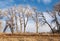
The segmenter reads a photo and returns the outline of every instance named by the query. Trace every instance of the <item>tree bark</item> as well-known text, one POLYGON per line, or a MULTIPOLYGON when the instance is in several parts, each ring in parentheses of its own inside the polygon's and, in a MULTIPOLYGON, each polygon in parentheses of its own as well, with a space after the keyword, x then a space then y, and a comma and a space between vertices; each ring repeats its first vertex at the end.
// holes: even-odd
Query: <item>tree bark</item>
POLYGON ((42 17, 44 18, 45 22, 46 23, 47 23, 52 31, 53 34, 54 32, 52 28, 48 22, 46 20, 42 12, 42 17))
POLYGON ((38 33, 38 16, 36 12, 36 33, 38 33))

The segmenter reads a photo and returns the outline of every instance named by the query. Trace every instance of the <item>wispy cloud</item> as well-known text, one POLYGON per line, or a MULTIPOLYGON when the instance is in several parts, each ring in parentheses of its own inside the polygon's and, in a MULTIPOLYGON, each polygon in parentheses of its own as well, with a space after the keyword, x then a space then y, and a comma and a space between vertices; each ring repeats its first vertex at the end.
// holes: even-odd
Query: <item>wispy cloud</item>
POLYGON ((51 3, 53 1, 51 0, 43 0, 43 3, 46 4, 51 3))

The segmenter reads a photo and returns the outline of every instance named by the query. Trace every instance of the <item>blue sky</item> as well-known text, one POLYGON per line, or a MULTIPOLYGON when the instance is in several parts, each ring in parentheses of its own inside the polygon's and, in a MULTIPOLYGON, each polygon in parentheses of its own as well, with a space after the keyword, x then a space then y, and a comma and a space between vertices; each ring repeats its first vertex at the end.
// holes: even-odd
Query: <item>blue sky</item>
MULTIPOLYGON (((46 11, 46 8, 48 8, 49 10, 52 10, 53 9, 53 5, 55 5, 58 2, 59 2, 59 0, 0 0, 0 9, 10 8, 9 7, 14 6, 16 4, 16 7, 17 5, 23 5, 26 6, 26 5, 30 5, 31 7, 34 7, 34 6, 37 7, 38 10, 40 10, 40 11, 46 11)), ((35 31, 36 28, 35 28, 35 26, 33 26, 35 23, 33 23, 31 24, 32 21, 30 21, 30 24, 29 23, 26 29, 29 29, 27 31, 31 30, 30 31, 35 31), (31 28, 33 28, 31 29, 31 28), (31 27, 32 26, 32 27, 31 27)), ((39 29, 42 32, 42 31, 50 31, 50 28, 46 25, 39 29), (45 27, 45 26, 47 26, 45 27)), ((48 16, 49 18, 48 18, 48 21, 50 21, 50 17, 46 14, 45 15, 48 16)))
POLYGON ((46 11, 46 7, 47 8, 50 10, 54 9, 52 8, 54 7, 52 6, 58 2, 60 1, 58 0, 0 0, 0 9, 8 8, 15 5, 15 4, 18 5, 25 5, 23 6, 30 5, 31 7, 35 7, 33 6, 37 7, 38 10, 42 11, 46 11))

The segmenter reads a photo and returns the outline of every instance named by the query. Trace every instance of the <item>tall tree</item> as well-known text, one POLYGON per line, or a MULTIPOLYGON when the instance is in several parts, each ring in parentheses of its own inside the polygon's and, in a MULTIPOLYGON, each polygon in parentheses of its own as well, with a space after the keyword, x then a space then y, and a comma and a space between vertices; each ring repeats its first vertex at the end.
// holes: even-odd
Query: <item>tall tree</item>
POLYGON ((60 2, 54 5, 54 11, 52 12, 54 17, 53 23, 54 22, 56 22, 57 29, 56 32, 60 33, 60 23, 59 23, 57 15, 60 16, 60 2), (58 13, 57 14, 57 12, 58 12, 58 13))
MULTIPOLYGON (((14 30, 13 32, 13 25, 14 27, 13 21, 13 17, 15 16, 11 15, 10 16, 9 18, 8 13, 8 11, 5 11, 4 14, 5 17, 6 15, 9 19, 10 20, 6 20, 6 25, 3 31, 4 33, 9 25, 9 27, 13 35, 14 30)), ((11 14, 11 12, 9 13, 11 14)))
POLYGON ((33 7, 33 9, 35 13, 36 17, 35 15, 36 20, 35 18, 36 26, 36 33, 38 33, 38 27, 39 29, 38 22, 38 14, 36 10, 37 10, 36 7, 33 7))
POLYGON ((46 24, 44 23, 48 24, 48 25, 50 28, 53 34, 54 32, 51 25, 48 23, 43 13, 41 13, 43 18, 45 22, 43 23, 46 24))
POLYGON ((17 11, 16 4, 14 7, 14 12, 13 10, 14 14, 15 22, 16 26, 15 24, 16 28, 16 32, 18 32, 18 28, 17 19, 18 21, 17 14, 18 14, 17 11))
POLYGON ((22 32, 22 24, 23 26, 22 21, 23 23, 22 18, 23 20, 22 13, 23 9, 21 8, 24 8, 20 5, 21 6, 18 6, 19 17, 20 25, 20 32, 22 32))

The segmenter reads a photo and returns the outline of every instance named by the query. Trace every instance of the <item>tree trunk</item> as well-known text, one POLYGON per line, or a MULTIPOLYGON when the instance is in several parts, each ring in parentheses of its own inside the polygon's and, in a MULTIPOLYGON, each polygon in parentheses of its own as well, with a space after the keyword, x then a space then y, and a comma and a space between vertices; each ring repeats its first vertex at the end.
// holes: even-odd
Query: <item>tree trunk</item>
POLYGON ((2 21, 0 21, 0 33, 2 29, 2 21))
POLYGON ((11 20, 11 31, 13 35, 14 31, 14 24, 13 21, 14 23, 13 19, 14 17, 12 15, 11 20))
POLYGON ((22 19, 21 21, 22 17, 20 17, 20 32, 22 32, 22 19))
POLYGON ((58 32, 57 30, 57 32, 60 33, 60 24, 58 22, 56 15, 55 16, 55 19, 56 23, 58 32))
POLYGON ((36 12, 36 33, 38 33, 38 16, 36 12))
POLYGON ((45 23, 47 23, 50 28, 53 34, 54 32, 52 28, 48 22, 46 20, 43 14, 42 15, 43 19, 44 17, 45 23))
POLYGON ((28 21, 28 14, 27 16, 27 20, 25 24, 25 17, 24 20, 24 34, 25 32, 28 21))
POLYGON ((17 20, 17 16, 15 16, 16 24, 16 30, 18 33, 18 27, 17 20))

